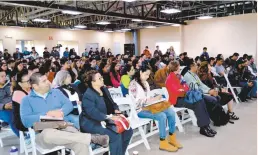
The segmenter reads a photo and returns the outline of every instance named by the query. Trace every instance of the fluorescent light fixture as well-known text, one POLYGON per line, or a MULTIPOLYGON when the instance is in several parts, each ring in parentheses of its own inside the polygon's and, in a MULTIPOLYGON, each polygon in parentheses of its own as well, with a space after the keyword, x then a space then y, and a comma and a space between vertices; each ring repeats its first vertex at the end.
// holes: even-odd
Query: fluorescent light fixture
POLYGON ((46 19, 37 18, 32 20, 35 22, 50 22, 52 20, 46 19))
POLYGON ((133 2, 137 0, 135 0, 122 0, 128 2, 133 2))
POLYGON ((206 16, 202 16, 196 18, 203 20, 201 19, 210 19, 214 17, 208 15, 206 16))
POLYGON ((140 22, 144 20, 138 19, 132 19, 132 21, 136 22, 140 22))
POLYGON ((155 26, 149 25, 151 26, 147 26, 144 28, 150 28, 148 29, 156 28, 156 26, 155 26))
POLYGON ((165 9, 160 11, 160 12, 168 14, 172 14, 181 12, 181 10, 175 8, 171 8, 169 9, 165 9))
POLYGON ((124 31, 130 31, 132 29, 126 28, 120 30, 124 31))
POLYGON ((115 31, 109 30, 107 30, 105 31, 104 32, 110 33, 115 31))
POLYGON ((125 31, 119 30, 115 30, 115 32, 123 32, 125 31))
POLYGON ((174 24, 172 25, 171 26, 177 27, 182 25, 180 24, 174 24))
POLYGON ((101 21, 96 23, 96 24, 103 25, 107 25, 111 23, 107 21, 101 21))
POLYGON ((83 14, 81 12, 68 10, 63 10, 62 13, 65 14, 76 15, 78 15, 83 14))
POLYGON ((20 21, 23 23, 27 23, 29 21, 26 19, 21 19, 20 21))
POLYGON ((80 25, 76 25, 73 27, 83 29, 87 27, 88 26, 82 25, 78 24, 80 25))

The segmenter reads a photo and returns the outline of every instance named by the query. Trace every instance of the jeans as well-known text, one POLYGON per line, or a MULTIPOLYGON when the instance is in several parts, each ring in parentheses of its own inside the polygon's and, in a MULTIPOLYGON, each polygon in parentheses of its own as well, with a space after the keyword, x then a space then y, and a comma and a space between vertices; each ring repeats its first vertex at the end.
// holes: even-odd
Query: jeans
POLYGON ((249 87, 247 82, 240 82, 240 84, 239 84, 242 88, 240 94, 238 95, 241 101, 242 101, 246 100, 247 96, 252 97, 250 96, 251 94, 253 89, 255 89, 255 95, 256 93, 257 88, 254 88, 254 86, 257 87, 256 82, 257 81, 255 81, 253 86, 251 87, 249 87))
POLYGON ((210 119, 209 114, 206 108, 206 105, 204 99, 203 99, 200 101, 196 103, 192 104, 186 103, 184 100, 184 98, 178 98, 175 107, 183 107, 193 110, 196 116, 197 120, 197 125, 200 127, 204 127, 209 125, 210 123, 210 119))
POLYGON ((257 81, 253 81, 253 86, 251 90, 248 94, 249 97, 253 97, 257 96, 257 81))
POLYGON ((175 123, 176 125, 175 118, 175 113, 172 107, 169 108, 161 112, 154 114, 153 114, 149 111, 144 111, 146 110, 141 111, 138 113, 138 117, 143 118, 147 118, 157 120, 158 122, 160 138, 163 139, 167 138, 166 137, 166 121, 168 120, 169 131, 170 133, 174 133, 175 131, 175 123))
POLYGON ((11 110, 0 110, 0 120, 4 120, 3 121, 8 123, 10 126, 12 130, 15 134, 16 135, 19 137, 19 132, 17 128, 15 126, 13 122, 13 111, 11 110))
POLYGON ((73 123, 75 128, 80 129, 79 122, 79 116, 77 115, 69 114, 69 115, 64 117, 64 119, 65 121, 73 123))

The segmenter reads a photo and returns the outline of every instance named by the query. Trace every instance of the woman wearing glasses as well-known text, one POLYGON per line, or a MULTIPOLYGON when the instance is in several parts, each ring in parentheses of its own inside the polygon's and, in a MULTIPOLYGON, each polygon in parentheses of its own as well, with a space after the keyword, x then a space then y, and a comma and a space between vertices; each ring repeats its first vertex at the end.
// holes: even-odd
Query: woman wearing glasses
POLYGON ((15 77, 16 85, 15 83, 14 91, 12 96, 12 100, 14 124, 17 129, 21 131, 27 131, 26 126, 25 128, 22 122, 21 123, 20 112, 20 106, 22 99, 26 96, 27 96, 31 89, 31 86, 29 80, 29 76, 28 71, 25 70, 17 74, 15 77))
POLYGON ((79 119, 80 121, 80 126, 81 132, 90 133, 95 134, 108 135, 110 140, 109 143, 110 151, 111 155, 124 155, 133 133, 132 129, 124 131, 123 133, 119 134, 110 129, 104 127, 105 122, 110 121, 109 119, 114 119, 118 116, 111 116, 114 118, 110 118, 108 115, 113 114, 122 115, 118 108, 118 106, 112 99, 108 89, 104 86, 104 82, 103 78, 99 72, 94 70, 90 70, 92 71, 87 72, 85 76, 84 83, 89 87, 84 94, 82 101, 82 112, 79 119))

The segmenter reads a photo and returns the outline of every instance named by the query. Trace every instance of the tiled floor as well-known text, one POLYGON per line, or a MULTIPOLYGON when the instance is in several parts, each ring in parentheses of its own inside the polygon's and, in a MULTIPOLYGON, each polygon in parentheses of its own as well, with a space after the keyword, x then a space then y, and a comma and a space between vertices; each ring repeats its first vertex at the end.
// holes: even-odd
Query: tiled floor
MULTIPOLYGON (((258 101, 254 100, 247 103, 242 103, 234 108, 236 113, 240 117, 240 121, 235 121, 235 124, 229 124, 225 126, 216 128, 214 127, 218 133, 215 138, 209 138, 202 136, 198 133, 198 128, 191 125, 191 123, 184 125, 185 133, 177 133, 178 140, 183 144, 184 148, 175 153, 164 152, 159 150, 159 141, 158 134, 153 136, 148 139, 151 147, 150 151, 146 150, 145 146, 143 144, 128 151, 132 154, 132 151, 138 151, 140 155, 148 154, 149 155, 172 155, 170 154, 179 155, 257 155, 257 102, 258 101)), ((9 155, 8 150, 10 149, 11 145, 0 148, 0 155, 9 155)), ((18 139, 14 139, 14 140, 7 142, 8 144, 16 142, 16 146, 18 146, 17 143, 18 139)))

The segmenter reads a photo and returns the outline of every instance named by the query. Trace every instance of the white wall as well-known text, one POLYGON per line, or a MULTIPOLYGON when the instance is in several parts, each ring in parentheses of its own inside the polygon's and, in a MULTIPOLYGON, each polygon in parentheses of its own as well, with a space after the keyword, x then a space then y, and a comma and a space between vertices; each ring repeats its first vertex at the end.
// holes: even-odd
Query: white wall
POLYGON ((246 14, 242 15, 232 16, 220 18, 215 18, 207 20, 197 20, 189 22, 187 26, 184 26, 183 31, 183 41, 184 51, 189 53, 187 55, 194 57, 201 54, 203 47, 207 47, 210 55, 214 57, 218 54, 222 54, 226 57, 231 56, 234 52, 238 52, 242 56, 244 53, 251 54, 256 57, 257 53, 257 38, 256 40, 257 34, 257 14, 246 14))
MULTIPOLYGON (((99 47, 105 47, 105 49, 111 48, 111 50, 113 50, 114 44, 114 42, 119 42, 121 46, 123 46, 125 41, 125 34, 123 33, 110 33, 102 32, 87 30, 67 30, 61 29, 39 28, 23 28, 5 27, 1 27, 0 25, 0 38, 3 42, 3 48, 4 48, 8 49, 12 54, 15 50, 16 42, 16 40, 33 40, 36 47, 35 43, 40 42, 40 45, 44 44, 49 49, 57 45, 58 41, 63 41, 78 42, 78 51, 77 51, 80 55, 84 50, 85 48, 87 43, 99 43, 99 47), (53 37, 53 40, 49 40, 49 36, 53 37)), ((122 47, 120 53, 124 53, 124 51, 122 47)))

